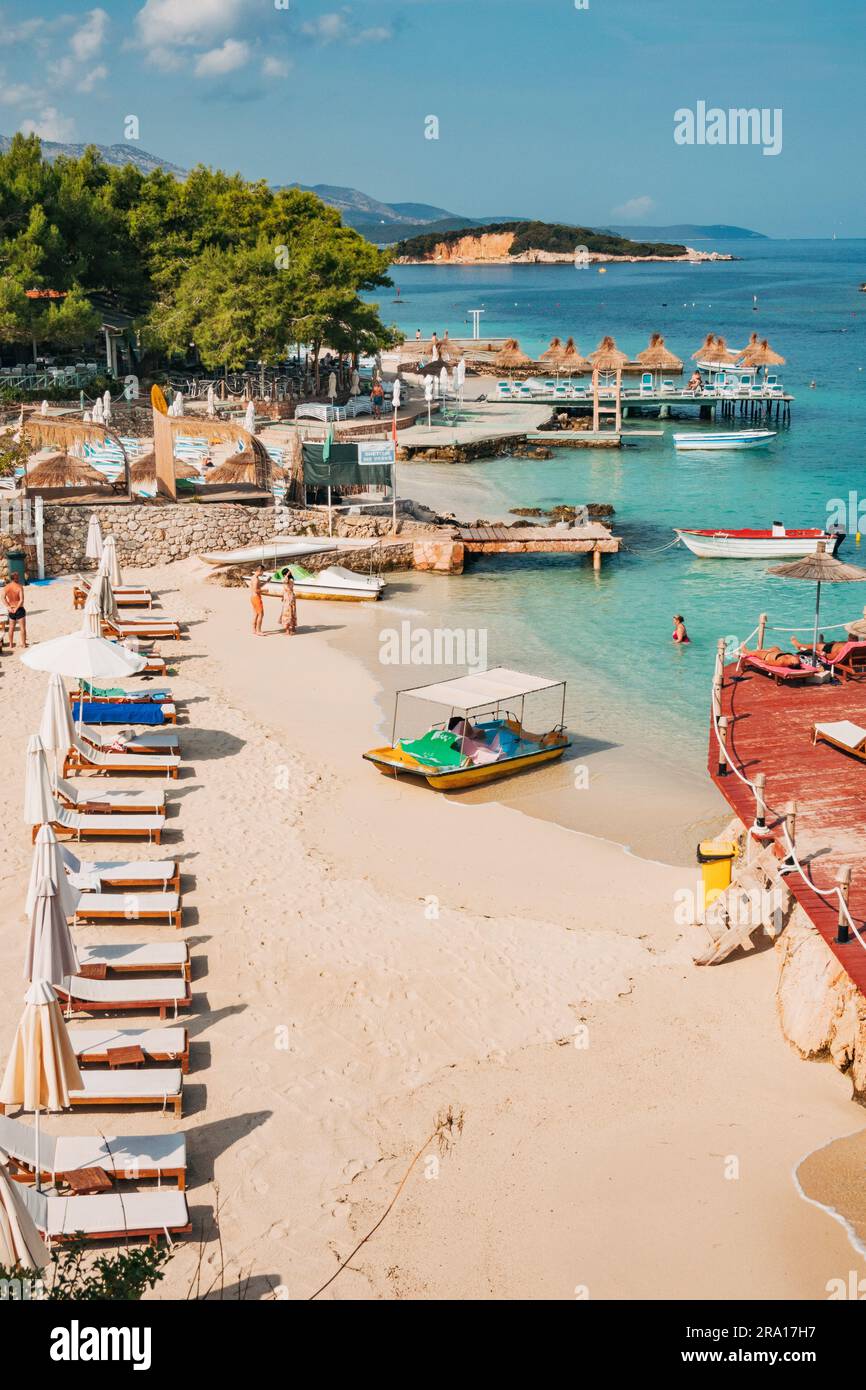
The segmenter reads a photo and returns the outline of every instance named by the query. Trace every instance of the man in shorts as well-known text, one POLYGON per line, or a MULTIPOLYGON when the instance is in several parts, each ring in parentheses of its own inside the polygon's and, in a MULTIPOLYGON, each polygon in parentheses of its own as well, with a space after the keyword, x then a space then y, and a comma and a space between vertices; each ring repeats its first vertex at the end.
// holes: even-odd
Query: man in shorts
POLYGON ((7 582, 2 595, 8 621, 8 634, 10 649, 14 649, 14 642, 16 627, 20 623, 23 648, 27 646, 26 610, 24 606, 24 591, 19 581, 13 577, 7 582))

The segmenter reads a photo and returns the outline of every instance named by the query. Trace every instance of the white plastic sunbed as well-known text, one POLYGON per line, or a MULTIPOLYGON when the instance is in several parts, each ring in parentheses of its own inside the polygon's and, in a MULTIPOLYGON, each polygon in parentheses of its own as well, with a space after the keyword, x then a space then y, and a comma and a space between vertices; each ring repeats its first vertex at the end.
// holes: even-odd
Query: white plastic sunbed
MULTIPOLYGON (((166 819, 163 814, 154 815, 86 814, 60 807, 55 804, 55 816, 51 823, 54 830, 73 834, 77 839, 88 838, 104 839, 116 836, 127 836, 135 838, 146 838, 149 842, 159 844, 166 819)), ((39 826, 33 826, 34 843, 39 826)))
POLYGON ((115 1193, 91 1196, 53 1196, 24 1186, 21 1195, 39 1231, 49 1240, 71 1238, 80 1233, 90 1240, 103 1240, 133 1236, 147 1237, 154 1240, 160 1235, 187 1234, 192 1230, 184 1192, 164 1189, 154 1192, 115 1193))
MULTIPOLYGON (((160 1182, 174 1180, 180 1190, 185 1190, 187 1161, 184 1134, 164 1134, 149 1136, 54 1136, 41 1133, 39 1154, 40 1178, 54 1183, 83 1168, 100 1168, 118 1180, 140 1180, 155 1178, 160 1182)), ((31 1125, 0 1115, 0 1147, 22 1168, 35 1176, 36 1158, 35 1131, 31 1125)))
POLYGON ((862 758, 866 758, 866 729, 851 721, 843 720, 834 722, 816 723, 813 727, 813 744, 822 741, 862 758))
POLYGON ((108 813, 134 813, 155 814, 164 811, 165 790, 128 789, 115 791, 91 790, 90 786, 81 787, 63 778, 56 778, 54 792, 71 809, 89 813, 97 813, 103 809, 108 813))
POLYGON ((182 1094, 183 1080, 180 1068, 159 1068, 103 1069, 83 1070, 81 1074, 84 1084, 83 1088, 68 1091, 72 1106, 100 1105, 157 1105, 165 1112, 170 1109, 178 1117, 182 1112, 182 1094))
POLYGON ((138 1047, 151 1062, 173 1062, 179 1064, 184 1075, 189 1071, 189 1040, 186 1027, 174 1027, 149 1029, 108 1027, 78 1028, 68 1028, 69 1038, 79 1062, 86 1064, 109 1065, 113 1049, 138 1047))
POLYGON ((173 888, 179 890, 179 867, 176 861, 166 860, 155 860, 81 861, 67 846, 61 846, 60 852, 66 871, 73 886, 82 892, 141 886, 154 888, 158 886, 164 891, 173 888))
POLYGON ((188 948, 185 942, 151 943, 137 944, 112 943, 95 946, 77 946, 77 955, 81 966, 104 966, 113 973, 177 972, 187 981, 190 977, 190 965, 188 948))
POLYGON ((123 748, 131 753, 158 753, 177 752, 179 748, 179 734, 169 731, 149 730, 145 733, 130 737, 120 734, 118 729, 107 726, 82 725, 80 732, 81 741, 101 751, 112 752, 114 742, 122 742, 123 748))
POLYGON ((109 893, 92 892, 82 894, 75 914, 76 923, 84 921, 89 922, 110 921, 122 919, 129 922, 144 920, 164 921, 169 926, 182 927, 182 908, 179 894, 175 892, 127 892, 109 893))
POLYGON ((84 742, 75 736, 73 740, 73 747, 67 755, 63 771, 64 778, 71 771, 81 768, 94 768, 105 772, 126 775, 143 772, 158 771, 176 779, 181 759, 176 753, 166 753, 106 752, 84 742))
POLYGON ((175 1017, 179 1009, 191 1007, 191 991, 189 981, 155 977, 151 978, 95 979, 76 976, 66 978, 62 986, 55 985, 56 992, 69 1011, 80 1011, 89 1013, 142 1012, 152 1009, 158 1010, 163 1021, 171 1011, 175 1017))

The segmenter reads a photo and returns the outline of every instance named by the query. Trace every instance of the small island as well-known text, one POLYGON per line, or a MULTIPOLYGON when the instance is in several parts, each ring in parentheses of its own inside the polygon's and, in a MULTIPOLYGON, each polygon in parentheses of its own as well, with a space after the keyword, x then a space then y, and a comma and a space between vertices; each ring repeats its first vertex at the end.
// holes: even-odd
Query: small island
POLYGON ((543 264, 572 263, 578 265, 618 262, 684 261, 689 262, 733 260, 733 256, 716 252, 703 252, 681 244, 633 241, 610 232, 593 230, 585 227, 531 221, 502 223, 450 231, 425 233, 399 242, 394 248, 394 262, 400 264, 543 264))

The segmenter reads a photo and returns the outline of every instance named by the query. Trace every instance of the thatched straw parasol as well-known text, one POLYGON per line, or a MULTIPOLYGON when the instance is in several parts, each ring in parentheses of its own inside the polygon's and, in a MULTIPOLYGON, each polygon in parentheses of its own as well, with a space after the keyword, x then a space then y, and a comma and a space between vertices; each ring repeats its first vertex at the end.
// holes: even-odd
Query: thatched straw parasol
POLYGON ((502 368, 512 368, 529 366, 533 365, 533 359, 528 356, 520 350, 518 340, 513 338, 507 340, 502 350, 495 359, 495 366, 502 368))
POLYGON ((693 360, 703 361, 720 365, 730 365, 738 360, 738 354, 729 350, 724 338, 710 333, 706 338, 704 343, 692 356, 693 360))
POLYGON ((569 336, 563 349, 558 363, 560 371, 573 372, 586 371, 591 369, 592 363, 581 354, 572 336, 569 336))
POLYGON ((646 368, 653 370, 666 371, 682 371, 684 362, 667 348, 663 336, 656 332, 651 335, 648 347, 638 354, 636 360, 646 368))
POLYGON ((770 569, 768 573, 776 576, 816 582, 816 602, 813 645, 813 650, 817 650, 821 585, 825 583, 837 583, 866 582, 866 569, 844 563, 826 552, 825 542, 819 542, 817 550, 812 554, 800 559, 770 569))
POLYGON ((257 460, 252 451, 247 449, 242 452, 233 453, 222 463, 211 469, 207 470, 205 477, 208 484, 214 483, 223 484, 255 484, 257 480, 257 460))
POLYGON ((549 347, 540 355, 539 362, 547 362, 554 365, 562 355, 564 350, 562 342, 559 337, 554 337, 551 341, 549 347))
POLYGON ((749 343, 742 356, 743 364, 752 367, 763 367, 785 365, 786 359, 771 348, 766 339, 749 343))
POLYGON ((26 476, 26 486, 45 488, 56 488, 86 486, 94 486, 110 488, 110 484, 102 473, 85 461, 64 453, 59 452, 44 459, 28 469, 26 476))
POLYGON ((615 340, 610 335, 606 335, 595 350, 589 354, 588 361, 596 368, 603 371, 612 371, 628 363, 628 355, 616 347, 615 340))
POLYGON ((864 607, 862 618, 846 625, 846 631, 851 638, 858 640, 862 640, 866 639, 866 607, 864 607))
MULTIPOLYGON (((134 487, 153 486, 157 481, 155 452, 151 451, 142 455, 131 464, 129 469, 130 481, 134 487)), ((176 478, 200 478, 200 471, 194 464, 181 460, 174 459, 174 472, 176 478)))

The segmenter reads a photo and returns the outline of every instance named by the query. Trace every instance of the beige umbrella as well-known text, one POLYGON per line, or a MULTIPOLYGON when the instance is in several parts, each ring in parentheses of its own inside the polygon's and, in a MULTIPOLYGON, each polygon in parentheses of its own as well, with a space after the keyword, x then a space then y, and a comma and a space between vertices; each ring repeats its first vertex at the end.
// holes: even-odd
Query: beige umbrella
POLYGON ((613 371, 629 362, 627 354, 617 348, 613 337, 607 335, 601 341, 598 347, 588 355, 588 360, 593 366, 603 371, 613 371))
POLYGON ((652 334, 647 348, 637 354, 637 360, 646 368, 658 371, 682 371, 684 363, 666 347, 663 336, 657 332, 652 334))
POLYGON ((56 779, 58 766, 58 756, 65 757, 72 745, 74 731, 70 705, 62 677, 55 672, 50 674, 46 694, 46 698, 39 734, 44 750, 53 754, 54 772, 56 779))
POLYGON ((50 1255, 21 1196, 20 1185, 11 1179, 8 1156, 0 1148, 0 1265, 10 1269, 41 1270, 49 1264, 50 1255))
POLYGON ((43 823, 37 834, 29 884, 25 904, 25 912, 28 917, 32 915, 36 901, 37 891, 43 880, 48 879, 57 887, 61 909, 68 918, 74 916, 81 894, 73 885, 65 869, 61 847, 51 826, 43 823))
MULTIPOLYGON (((101 568, 95 579, 93 592, 96 596, 101 617, 116 626, 119 622, 119 616, 111 580, 108 573, 101 568)), ((106 549, 105 556, 109 553, 106 549)))
POLYGON ((817 652, 820 605, 821 585, 825 583, 837 583, 866 582, 866 570, 840 561, 826 552, 825 542, 819 542, 815 553, 794 561, 770 569, 768 573, 776 576, 816 582, 816 601, 813 646, 813 651, 817 652))
POLYGON ((90 464, 85 461, 63 453, 55 453, 29 468, 26 474, 26 482, 28 486, 47 488, 60 488, 70 486, 91 486, 100 487, 110 490, 110 485, 102 474, 90 464))
POLYGON ((0 1102, 33 1111, 35 1119, 36 1161, 36 1184, 39 1189, 39 1116, 41 1110, 55 1111, 70 1107, 70 1092, 83 1089, 84 1084, 56 995, 48 981, 35 980, 25 995, 25 1004, 0 1088, 0 1102))
POLYGON ((91 512, 88 527, 85 549, 85 558, 98 562, 101 558, 103 551, 103 540, 99 521, 95 512, 91 512))
POLYGON ((113 587, 120 587, 123 583, 123 577, 118 558, 115 536, 110 534, 105 537, 103 545, 103 554, 99 568, 99 573, 107 575, 113 587))
POLYGON ((56 819, 57 812, 44 751, 41 740, 38 735, 33 735, 28 739, 24 799, 24 823, 32 827, 49 823, 56 819))
POLYGON ((67 977, 79 973, 79 962, 58 887, 47 875, 38 885, 32 912, 24 965, 24 978, 28 981, 41 980, 60 986, 67 977))

